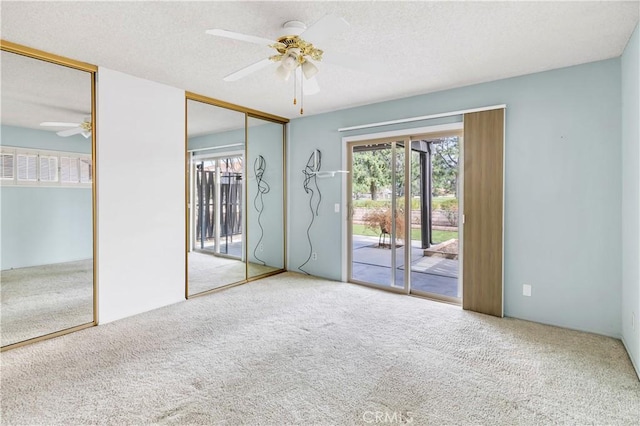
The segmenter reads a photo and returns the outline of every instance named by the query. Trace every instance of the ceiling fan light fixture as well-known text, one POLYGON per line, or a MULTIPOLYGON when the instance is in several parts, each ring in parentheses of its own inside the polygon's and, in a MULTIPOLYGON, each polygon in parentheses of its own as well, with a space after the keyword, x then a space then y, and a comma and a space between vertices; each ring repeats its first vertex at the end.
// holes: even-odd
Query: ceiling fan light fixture
POLYGON ((282 61, 282 67, 290 71, 294 69, 297 65, 297 61, 295 57, 290 55, 285 57, 282 61))
POLYGON ((294 73, 294 105, 297 104, 297 93, 300 93, 300 114, 303 114, 303 95, 318 93, 319 87, 315 77, 320 72, 315 63, 323 60, 324 52, 305 39, 309 39, 318 42, 348 28, 349 24, 342 18, 329 14, 315 22, 309 29, 302 21, 287 21, 282 26, 286 35, 282 36, 275 40, 219 29, 207 30, 207 34, 259 44, 275 49, 276 53, 254 64, 250 65, 223 78, 226 81, 235 81, 272 63, 279 63, 275 73, 279 79, 286 81, 290 79, 292 73, 294 73))
POLYGON ((289 78, 291 74, 292 70, 285 67, 284 68, 284 64, 279 65, 276 70, 276 75, 284 81, 288 81, 289 78))
POLYGON ((307 79, 311 79, 313 77, 317 74, 319 70, 318 69, 314 64, 307 60, 305 60, 301 67, 305 78, 307 79))
POLYGON ((286 53, 281 60, 281 63, 284 68, 290 71, 294 69, 299 65, 299 61, 298 56, 299 58, 300 53, 299 49, 289 49, 286 53))

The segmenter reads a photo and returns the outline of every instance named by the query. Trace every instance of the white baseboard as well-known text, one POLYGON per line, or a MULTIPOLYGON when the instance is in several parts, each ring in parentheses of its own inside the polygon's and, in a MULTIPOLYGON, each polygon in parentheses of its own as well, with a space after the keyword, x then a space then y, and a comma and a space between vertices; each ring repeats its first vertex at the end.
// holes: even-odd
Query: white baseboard
POLYGON ((637 376, 640 381, 640 369, 631 355, 631 351, 630 351, 628 346, 625 341, 624 337, 621 337, 621 340, 629 357, 634 368, 637 376))

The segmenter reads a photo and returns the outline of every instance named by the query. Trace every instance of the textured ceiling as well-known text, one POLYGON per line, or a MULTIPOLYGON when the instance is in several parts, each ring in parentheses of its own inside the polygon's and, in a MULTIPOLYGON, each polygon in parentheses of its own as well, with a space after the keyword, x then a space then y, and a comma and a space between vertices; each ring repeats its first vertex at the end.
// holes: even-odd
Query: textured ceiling
POLYGON ((197 101, 189 100, 187 103, 187 134, 190 136, 198 136, 207 134, 213 131, 220 132, 243 128, 245 124, 245 115, 240 112, 219 107, 197 101))
MULTIPOLYGON (((305 98, 305 114, 310 115, 334 110, 615 57, 621 54, 638 20, 639 2, 261 2, 21 2, 1 1, 1 34, 3 39, 181 88, 204 95, 290 118, 298 117, 298 109, 291 104, 293 85, 277 80, 270 66, 236 82, 224 82, 222 77, 272 54, 269 48, 244 42, 206 35, 205 29, 220 28, 274 39, 282 34, 281 25, 288 20, 301 20, 310 25, 328 13, 343 17, 351 25, 347 31, 316 46, 331 54, 346 54, 379 64, 366 73, 322 62, 317 77, 322 92, 305 98)), ((41 94, 51 80, 43 79, 35 90, 41 94)))
MULTIPOLYGON (((2 123, 22 127, 39 128, 39 123, 45 121, 56 121, 82 123, 86 117, 91 116, 91 79, 89 73, 2 51, 0 55, 0 59, 2 84, 1 89, 2 123)), ((64 130, 66 128, 46 128, 52 131, 64 130)))

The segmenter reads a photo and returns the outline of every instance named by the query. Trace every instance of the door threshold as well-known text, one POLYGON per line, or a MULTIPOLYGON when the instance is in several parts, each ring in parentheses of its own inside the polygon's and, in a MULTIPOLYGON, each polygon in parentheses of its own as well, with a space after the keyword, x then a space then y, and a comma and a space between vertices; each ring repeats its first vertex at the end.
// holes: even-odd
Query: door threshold
POLYGON ((380 284, 370 283, 354 280, 346 281, 350 284, 353 284, 374 289, 386 291, 392 293, 407 295, 408 293, 402 288, 387 286, 380 284))
POLYGON ((410 292, 409 295, 415 297, 448 304, 461 307, 462 305, 462 299, 460 298, 446 296, 438 295, 430 293, 410 292))

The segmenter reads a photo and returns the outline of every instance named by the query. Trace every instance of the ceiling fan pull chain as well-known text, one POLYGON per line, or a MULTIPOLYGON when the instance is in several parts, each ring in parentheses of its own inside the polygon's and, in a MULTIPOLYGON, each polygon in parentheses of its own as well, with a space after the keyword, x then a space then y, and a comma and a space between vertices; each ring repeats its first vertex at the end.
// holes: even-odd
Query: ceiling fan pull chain
POLYGON ((301 76, 300 92, 301 102, 300 115, 303 115, 304 93, 303 90, 304 81, 304 77, 302 74, 301 76))
POLYGON ((293 75, 294 73, 294 95, 293 104, 296 105, 297 103, 296 93, 297 85, 297 78, 295 70, 294 69, 293 75))

